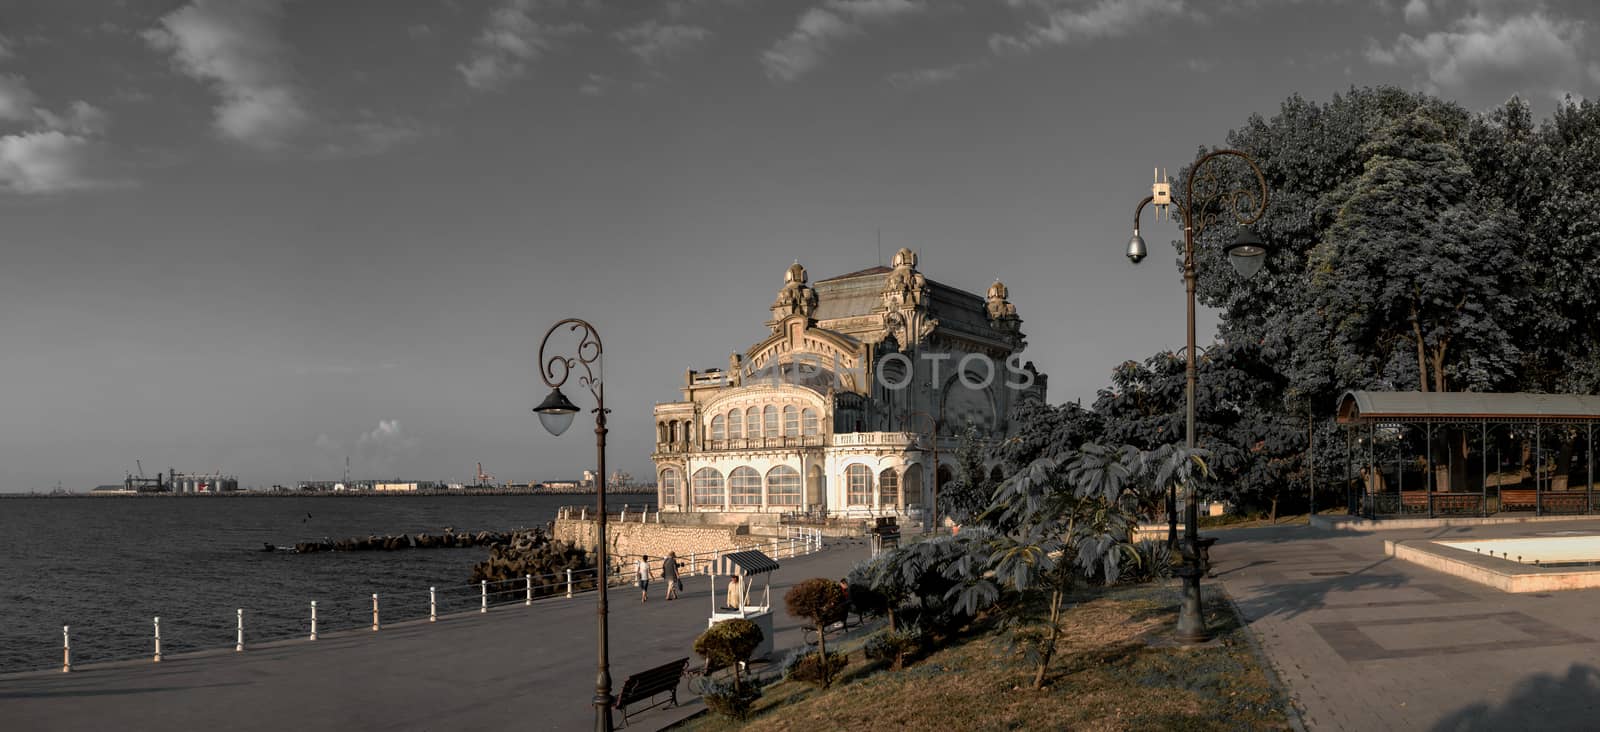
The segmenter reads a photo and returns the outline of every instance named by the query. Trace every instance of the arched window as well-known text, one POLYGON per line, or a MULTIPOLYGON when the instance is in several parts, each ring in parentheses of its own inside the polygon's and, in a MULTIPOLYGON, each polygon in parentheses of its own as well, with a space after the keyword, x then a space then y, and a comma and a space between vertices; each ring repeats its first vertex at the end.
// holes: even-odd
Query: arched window
POLYGON ((763 411, 763 435, 766 437, 776 437, 780 436, 779 412, 775 406, 771 405, 767 405, 763 411))
POLYGON ((670 424, 669 436, 670 434, 670 442, 676 443, 680 441, 680 434, 679 423, 673 420, 670 424))
POLYGON ((759 473, 752 468, 745 466, 741 466, 732 472, 729 479, 729 490, 730 504, 735 507, 742 506, 761 506, 762 481, 759 473))
POLYGON ((712 468, 702 468, 694 473, 692 483, 692 499, 695 506, 721 508, 724 504, 724 494, 723 477, 720 472, 712 468))
POLYGON ((740 439, 744 436, 742 426, 743 422, 739 410, 734 410, 729 412, 728 419, 727 435, 728 439, 740 439))
POLYGON ((760 412, 757 407, 752 406, 745 410, 745 427, 746 437, 751 438, 757 438, 762 436, 761 429, 760 412))
POLYGON ((714 416, 711 421, 711 439, 717 441, 724 440, 726 436, 725 431, 725 419, 723 415, 719 414, 714 416))
POLYGON ((668 442, 668 435, 666 423, 658 423, 658 443, 664 443, 668 442))
POLYGON ((817 411, 811 408, 805 408, 802 412, 801 422, 802 426, 802 435, 807 436, 814 436, 819 434, 819 424, 817 411))
POLYGON ((785 405, 782 411, 782 433, 784 437, 796 437, 800 435, 799 418, 799 413, 796 407, 792 405, 785 405))
POLYGON ((801 506, 801 477, 799 472, 792 467, 780 465, 769 471, 766 478, 768 505, 773 506, 801 506))
POLYGON ((865 465, 853 464, 846 469, 847 505, 856 506, 870 506, 872 499, 872 475, 869 469, 865 465))
POLYGON ((883 507, 899 507, 899 481, 897 473, 891 468, 883 470, 878 476, 879 494, 879 504, 883 507))
POLYGON ((677 470, 669 467, 662 472, 660 480, 660 489, 659 506, 673 506, 678 505, 681 488, 681 478, 677 470))

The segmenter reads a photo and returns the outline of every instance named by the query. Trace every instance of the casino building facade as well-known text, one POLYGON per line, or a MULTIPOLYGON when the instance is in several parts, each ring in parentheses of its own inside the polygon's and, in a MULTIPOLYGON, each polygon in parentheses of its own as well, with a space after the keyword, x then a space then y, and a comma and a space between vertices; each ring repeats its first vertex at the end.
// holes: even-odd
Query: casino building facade
POLYGON ((1018 357, 1026 343, 1006 287, 997 280, 983 296, 924 278, 915 251, 901 248, 890 267, 880 266, 811 283, 799 262, 789 267, 767 322, 769 335, 744 351, 731 354, 726 368, 687 371, 680 400, 655 406, 658 504, 664 512, 799 513, 837 517, 898 516, 907 522, 922 521, 924 508, 932 505, 934 480, 944 483, 954 475, 958 437, 970 426, 991 439, 1007 435, 1010 407, 1022 398, 1044 398, 1047 379, 1018 357))

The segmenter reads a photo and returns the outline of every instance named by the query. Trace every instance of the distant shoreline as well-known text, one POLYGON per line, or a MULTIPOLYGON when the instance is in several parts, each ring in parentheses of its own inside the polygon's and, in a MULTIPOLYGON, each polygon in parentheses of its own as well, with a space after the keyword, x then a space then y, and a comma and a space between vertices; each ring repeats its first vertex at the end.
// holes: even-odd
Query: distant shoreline
MULTIPOLYGON (((474 490, 430 490, 408 491, 329 491, 325 492, 297 491, 247 491, 208 493, 160 493, 112 494, 74 493, 53 494, 43 493, 0 493, 0 499, 37 498, 62 499, 82 498, 111 499, 227 498, 279 498, 300 497, 323 498, 380 498, 436 496, 468 497, 564 495, 596 495, 593 488, 474 490)), ((607 488, 606 495, 656 495, 655 488, 628 487, 624 488, 607 488)))

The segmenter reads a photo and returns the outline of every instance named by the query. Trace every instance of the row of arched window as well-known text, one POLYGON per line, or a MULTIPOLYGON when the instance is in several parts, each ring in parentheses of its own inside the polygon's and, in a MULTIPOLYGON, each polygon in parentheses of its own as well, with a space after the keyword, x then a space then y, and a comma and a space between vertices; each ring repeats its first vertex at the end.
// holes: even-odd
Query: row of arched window
MULTIPOLYGON (((744 466, 734 469, 725 480, 721 472, 708 466, 694 472, 690 482, 690 501, 693 506, 710 508, 763 506, 763 494, 767 506, 802 506, 801 475, 791 466, 779 465, 768 471, 765 478, 753 468, 744 466)), ((845 471, 846 503, 852 506, 898 506, 902 504, 900 477, 894 469, 885 469, 876 475, 876 486, 871 470, 863 464, 852 464, 845 471), (877 503, 873 500, 876 489, 877 503)), ((663 505, 677 505, 682 487, 682 478, 676 469, 668 468, 661 473, 661 501, 663 505)))
POLYGON ((785 405, 780 411, 776 405, 768 405, 763 408, 752 406, 743 410, 733 409, 726 413, 712 416, 710 427, 710 439, 715 440, 748 438, 813 436, 820 434, 820 424, 817 410, 810 408, 799 409, 793 405, 785 405))

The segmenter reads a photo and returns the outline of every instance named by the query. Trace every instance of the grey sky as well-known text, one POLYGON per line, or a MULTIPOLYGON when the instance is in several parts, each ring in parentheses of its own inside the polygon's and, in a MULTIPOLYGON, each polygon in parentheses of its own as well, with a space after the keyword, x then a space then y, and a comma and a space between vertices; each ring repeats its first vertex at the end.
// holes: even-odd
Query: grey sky
MULTIPOLYGON (((881 228, 884 256, 910 245, 929 278, 981 293, 996 276, 1006 281, 1054 400, 1091 399, 1116 363, 1182 344, 1183 289, 1167 255, 1133 269, 1120 252, 1153 166, 1174 169, 1256 113, 1269 115, 1292 92, 1321 101, 1353 84, 1401 83, 1484 109, 1520 92, 1545 114, 1558 94, 1600 90, 1596 11, 1587 3, 1424 2, 818 0, 815 4, 761 0, 279 3, 227 1, 80 3, 11 0, 0 5, 0 340, 0 490, 89 488, 134 468, 236 472, 247 486, 340 475, 347 454, 358 476, 467 480, 477 461, 503 479, 573 476, 593 461, 584 423, 559 440, 544 433, 529 410, 543 395, 533 354, 546 327, 569 314, 594 321, 607 345, 613 465, 648 476, 651 404, 676 398, 685 367, 715 367, 763 336, 767 307, 795 258, 818 279, 879 263, 874 232, 881 228)), ((1146 216, 1151 245, 1179 230, 1146 216)))

